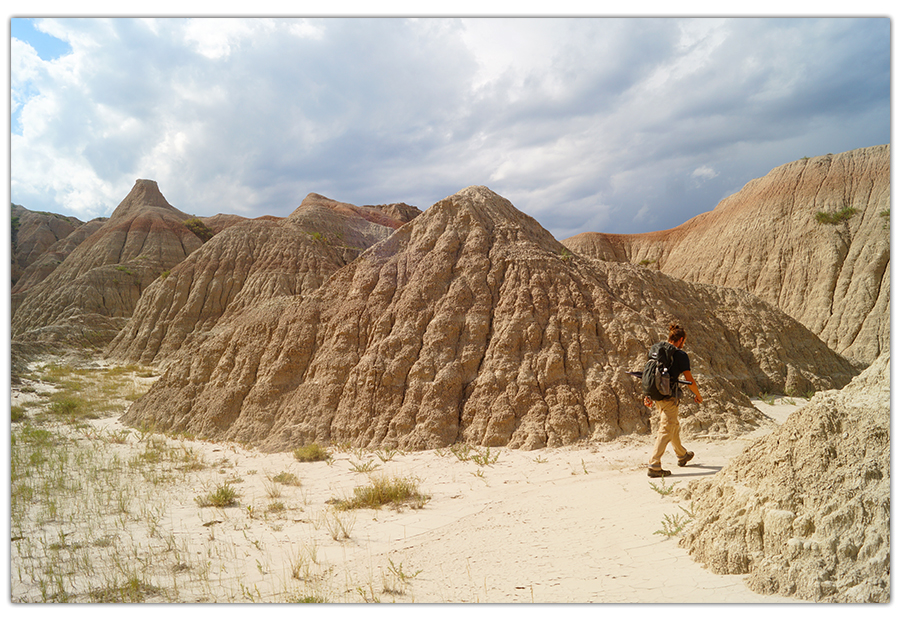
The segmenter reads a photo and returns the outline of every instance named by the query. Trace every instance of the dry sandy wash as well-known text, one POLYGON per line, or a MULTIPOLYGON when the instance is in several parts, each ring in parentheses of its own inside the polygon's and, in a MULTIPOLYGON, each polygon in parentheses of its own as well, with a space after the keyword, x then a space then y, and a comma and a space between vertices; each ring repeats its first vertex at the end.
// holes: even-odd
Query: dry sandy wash
MULTIPOLYGON (((14 519, 11 549, 11 598, 13 602, 69 601, 288 602, 307 600, 334 602, 500 603, 597 602, 789 602, 798 600, 756 594, 745 586, 743 576, 714 575, 692 560, 674 537, 662 533, 669 523, 684 522, 693 505, 678 496, 689 481, 713 475, 756 439, 778 426, 804 399, 792 403, 754 403, 774 422, 751 435, 729 440, 693 439, 687 446, 698 454, 688 467, 677 468, 670 450, 663 462, 674 474, 662 483, 645 475, 651 436, 629 437, 606 443, 526 451, 503 448, 465 448, 405 452, 369 451, 331 446, 330 462, 299 463, 292 453, 264 453, 235 445, 148 434, 121 425, 116 415, 72 426, 38 426, 71 438, 67 462, 80 463, 82 478, 69 466, 54 515, 42 507, 14 519), (419 490, 430 497, 421 508, 334 510, 334 499, 347 498, 377 475, 417 479, 419 490), (196 500, 227 484, 238 492, 236 505, 226 508, 202 507, 196 500), (104 496, 119 508, 106 517, 88 504, 88 496, 104 496), (107 474, 126 487, 105 491, 96 487, 107 474), (283 481, 294 474, 300 485, 283 481)), ((13 390, 13 406, 41 399, 47 386, 26 379, 13 390)), ((144 389, 151 380, 134 375, 135 388, 144 389)))

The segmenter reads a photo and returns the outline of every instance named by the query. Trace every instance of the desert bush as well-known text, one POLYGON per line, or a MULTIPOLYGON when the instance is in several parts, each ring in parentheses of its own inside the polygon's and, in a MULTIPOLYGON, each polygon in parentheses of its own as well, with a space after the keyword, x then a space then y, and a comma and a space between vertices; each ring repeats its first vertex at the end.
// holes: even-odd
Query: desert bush
POLYGON ((835 212, 828 212, 820 211, 816 213, 816 219, 817 223, 835 225, 841 222, 849 219, 859 211, 855 208, 849 206, 835 212))
POLYGON ((306 462, 325 461, 331 458, 329 451, 314 443, 294 450, 293 454, 296 459, 301 462, 306 462))

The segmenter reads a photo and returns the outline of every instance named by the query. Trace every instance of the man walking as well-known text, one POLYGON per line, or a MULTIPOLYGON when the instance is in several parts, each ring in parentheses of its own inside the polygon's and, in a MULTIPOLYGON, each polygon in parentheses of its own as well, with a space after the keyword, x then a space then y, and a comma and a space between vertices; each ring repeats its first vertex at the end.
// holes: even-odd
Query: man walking
MULTIPOLYGON (((668 444, 671 443, 678 459, 678 465, 683 467, 693 458, 694 453, 686 450, 680 440, 680 426, 678 416, 678 394, 677 389, 674 396, 655 401, 659 416, 659 428, 655 444, 650 458, 648 472, 649 477, 656 478, 671 475, 671 471, 662 469, 661 459, 668 444)), ((689 387, 694 394, 694 401, 701 404, 703 399, 691 374, 689 357, 682 349, 685 342, 685 330, 679 325, 674 323, 669 326, 668 342, 676 347, 670 374, 672 382, 677 385, 678 377, 683 374, 685 380, 689 382, 689 387)), ((651 408, 654 401, 648 396, 644 396, 644 404, 651 408)))

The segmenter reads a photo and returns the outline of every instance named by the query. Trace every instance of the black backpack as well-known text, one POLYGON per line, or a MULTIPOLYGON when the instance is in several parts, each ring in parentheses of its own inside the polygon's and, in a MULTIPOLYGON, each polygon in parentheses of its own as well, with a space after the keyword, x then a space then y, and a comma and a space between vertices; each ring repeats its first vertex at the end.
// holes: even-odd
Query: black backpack
POLYGON ((677 377, 672 375, 672 369, 674 364, 676 347, 668 342, 659 342, 650 348, 647 361, 642 375, 642 388, 643 394, 648 396, 653 400, 661 400, 677 396, 677 377))

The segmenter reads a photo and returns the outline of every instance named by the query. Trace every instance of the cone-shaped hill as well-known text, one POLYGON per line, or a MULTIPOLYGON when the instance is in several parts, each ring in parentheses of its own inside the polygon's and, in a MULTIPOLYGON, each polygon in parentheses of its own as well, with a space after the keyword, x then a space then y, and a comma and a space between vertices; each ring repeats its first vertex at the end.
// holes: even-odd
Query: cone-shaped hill
POLYGON ((192 218, 169 205, 159 190, 155 180, 138 180, 131 191, 102 226, 76 247, 57 268, 38 284, 27 291, 13 318, 12 335, 15 340, 40 343, 55 342, 96 345, 110 342, 131 314, 143 290, 163 272, 177 264, 203 243, 199 235, 184 224, 192 218))
POLYGON ((778 167, 764 177, 750 182, 739 192, 723 200, 713 211, 702 214, 672 230, 634 235, 586 233, 562 241, 572 251, 597 258, 643 264, 683 280, 738 288, 752 293, 796 318, 833 348, 864 368, 890 346, 890 144, 831 155, 805 159, 778 167))
POLYGON ((218 322, 275 297, 305 295, 319 287, 330 275, 353 260, 366 248, 391 235, 403 222, 399 217, 413 217, 420 212, 414 206, 392 215, 398 204, 381 207, 358 207, 311 193, 288 219, 262 218, 233 223, 147 289, 140 299, 132 317, 108 348, 107 353, 113 358, 165 365, 185 344, 204 338, 218 322), (390 209, 391 214, 385 214, 381 209, 390 209))
POLYGON ((313 441, 349 442, 357 446, 414 449, 442 447, 460 440, 475 444, 527 448, 563 445, 590 438, 602 440, 650 429, 649 411, 640 404, 638 380, 625 373, 642 367, 648 346, 659 339, 669 321, 678 319, 688 331, 692 366, 707 399, 702 406, 685 405, 685 434, 736 434, 766 422, 745 395, 791 388, 801 391, 844 386, 855 374, 850 365, 797 322, 747 292, 685 283, 656 272, 625 264, 605 263, 571 254, 534 220, 485 187, 470 187, 441 201, 336 272, 310 295, 278 297, 220 322, 207 338, 179 349, 161 380, 125 414, 124 422, 211 438, 246 441, 270 450, 288 449, 313 441))

